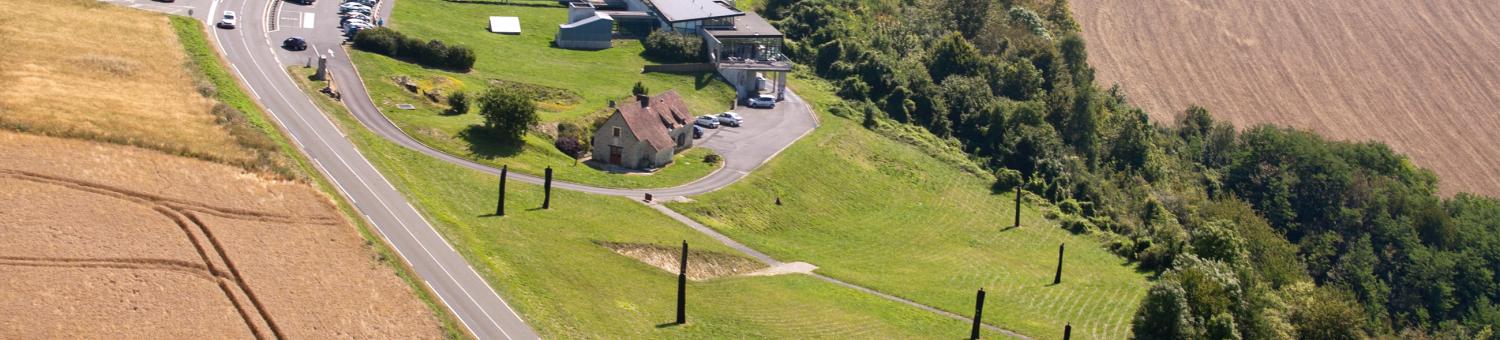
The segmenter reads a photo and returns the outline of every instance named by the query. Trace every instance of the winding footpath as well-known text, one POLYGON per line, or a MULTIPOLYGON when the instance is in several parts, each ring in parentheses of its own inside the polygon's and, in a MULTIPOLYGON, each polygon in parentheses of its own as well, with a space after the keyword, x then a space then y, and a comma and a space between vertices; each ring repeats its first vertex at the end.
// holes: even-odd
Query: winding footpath
MULTIPOLYGON (((480 339, 535 339, 539 336, 494 290, 349 140, 336 124, 303 92, 287 72, 286 67, 313 64, 312 53, 327 57, 327 66, 342 95, 344 105, 365 128, 398 145, 464 167, 498 175, 499 169, 431 148, 408 135, 378 110, 369 96, 357 70, 343 48, 343 39, 337 26, 337 1, 320 1, 311 6, 294 5, 275 0, 181 0, 179 8, 190 8, 188 14, 212 25, 222 9, 240 13, 241 25, 236 29, 213 29, 211 37, 247 90, 321 172, 345 196, 471 334, 480 339), (303 37, 310 44, 309 52, 291 52, 279 48, 280 40, 293 36, 303 37)), ((554 180, 554 188, 595 194, 639 198, 648 193, 663 199, 704 194, 733 184, 815 129, 818 120, 810 107, 795 93, 777 106, 780 116, 771 127, 734 141, 705 138, 703 145, 724 154, 725 167, 692 183, 670 188, 648 189, 605 188, 554 180)), ((642 203, 768 265, 779 266, 782 262, 740 243, 662 205, 642 203)), ((971 321, 967 317, 815 273, 808 274, 822 280, 958 320, 971 321)), ((388 0, 380 2, 375 16, 386 18, 395 1, 388 0)), ((541 184, 542 178, 513 172, 509 175, 517 181, 541 184)), ((1015 338, 1030 339, 1025 336, 987 324, 986 328, 1015 338)))

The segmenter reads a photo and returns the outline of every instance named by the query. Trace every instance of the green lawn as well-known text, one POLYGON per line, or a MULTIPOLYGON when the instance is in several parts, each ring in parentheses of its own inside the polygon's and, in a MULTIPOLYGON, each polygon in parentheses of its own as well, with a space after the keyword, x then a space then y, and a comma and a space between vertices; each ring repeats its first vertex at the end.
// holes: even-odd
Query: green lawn
MULTIPOLYGON (((1125 338, 1138 302, 1148 287, 1147 277, 1105 250, 1095 237, 1071 235, 1043 217, 1030 205, 1023 209, 1023 228, 1003 230, 1013 223, 1013 195, 991 195, 990 183, 924 152, 861 127, 859 121, 833 116, 821 109, 823 126, 744 180, 722 190, 695 197, 696 202, 671 204, 673 208, 783 261, 806 261, 819 266, 821 273, 960 314, 971 315, 975 289, 983 287, 989 292, 985 320, 1036 338, 1060 338, 1063 325, 1071 321, 1077 338, 1125 338), (1068 245, 1063 284, 1051 287, 1060 242, 1068 245), (777 194, 785 205, 772 204, 777 194)), ((794 88, 816 106, 825 107, 836 100, 824 83, 794 78, 794 88)))
MULTIPOLYGON (((566 16, 566 8, 455 3, 438 0, 404 0, 396 4, 391 22, 392 27, 410 36, 470 46, 478 54, 475 69, 467 73, 456 73, 428 68, 379 55, 354 51, 352 56, 377 106, 401 128, 422 142, 449 153, 497 166, 504 164, 518 171, 539 175, 544 167, 573 167, 575 162, 552 146, 550 138, 537 134, 528 135, 522 145, 504 145, 470 129, 483 119, 476 114, 451 116, 439 114, 447 107, 401 88, 394 80, 399 75, 426 82, 444 76, 457 82, 433 87, 459 89, 471 94, 478 94, 495 80, 505 81, 502 87, 524 86, 545 88, 559 93, 558 97, 539 102, 540 116, 545 125, 565 121, 587 126, 591 118, 608 113, 608 101, 627 98, 634 83, 642 82, 654 93, 676 89, 697 114, 717 113, 727 108, 734 95, 732 87, 710 74, 690 75, 644 74, 640 71, 648 62, 640 56, 643 46, 635 40, 616 40, 614 48, 600 51, 576 51, 551 47, 552 39, 566 16), (486 28, 488 16, 515 16, 521 18, 523 35, 490 34, 486 28), (416 110, 399 110, 396 104, 414 104, 416 110)), ((580 164, 560 177, 567 181, 601 186, 635 188, 677 186, 705 176, 717 168, 674 164, 650 176, 610 174, 580 164)))
MULTIPOLYGON (((553 193, 553 210, 537 210, 541 199, 540 187, 513 181, 508 184, 508 217, 493 217, 496 177, 446 163, 393 144, 366 131, 333 101, 317 99, 338 121, 373 164, 386 175, 466 258, 544 338, 952 338, 967 335, 968 327, 965 323, 801 275, 725 278, 689 284, 689 324, 681 327, 657 327, 672 320, 676 276, 612 252, 595 242, 650 243, 673 246, 686 239, 696 249, 741 255, 643 205, 624 198, 590 195, 559 190, 553 193)), ((294 69, 295 78, 306 79, 306 69, 294 69)))

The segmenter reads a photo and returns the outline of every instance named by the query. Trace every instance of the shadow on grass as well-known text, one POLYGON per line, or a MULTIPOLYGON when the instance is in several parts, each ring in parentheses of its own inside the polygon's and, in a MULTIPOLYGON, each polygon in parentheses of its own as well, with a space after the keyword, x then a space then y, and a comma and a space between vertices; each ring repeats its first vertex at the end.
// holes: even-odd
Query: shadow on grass
POLYGON ((656 325, 655 327, 659 329, 667 328, 671 328, 681 326, 685 325, 684 324, 680 324, 675 322, 669 322, 656 325))
POLYGON ((524 144, 523 140, 512 140, 508 141, 496 136, 481 125, 471 125, 458 133, 458 137, 468 142, 470 154, 479 157, 486 159, 491 159, 499 157, 508 157, 516 155, 522 151, 524 144))

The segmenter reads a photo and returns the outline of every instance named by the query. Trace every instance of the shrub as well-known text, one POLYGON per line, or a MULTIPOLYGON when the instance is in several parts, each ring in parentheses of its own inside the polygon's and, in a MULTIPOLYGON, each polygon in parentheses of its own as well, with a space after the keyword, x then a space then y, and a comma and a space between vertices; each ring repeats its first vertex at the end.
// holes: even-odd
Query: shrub
POLYGON ((432 40, 424 41, 418 38, 406 36, 398 31, 383 27, 363 30, 356 34, 353 45, 358 49, 420 64, 425 66, 443 68, 460 71, 467 71, 471 69, 477 57, 471 48, 460 45, 448 45, 438 40, 432 40))
POLYGON ((649 89, 640 82, 638 80, 632 89, 632 94, 638 96, 645 95, 649 95, 649 89))
POLYGON ((446 99, 450 107, 445 113, 451 115, 461 115, 467 113, 469 109, 469 101, 465 93, 461 91, 456 91, 446 99))
POLYGON ((1002 168, 995 172, 995 176, 996 180, 992 186, 992 191, 997 192, 1006 192, 1013 191, 1014 189, 1022 184, 1022 176, 1019 171, 1011 169, 1002 168))
POLYGON ((722 161, 722 156, 715 153, 710 153, 705 156, 703 161, 707 164, 717 164, 722 161))
POLYGON ((514 91, 502 90, 498 88, 489 88, 478 100, 480 113, 484 118, 484 127, 509 142, 518 142, 527 129, 538 121, 534 101, 514 91))
POLYGON ((657 30, 648 36, 644 45, 647 56, 662 62, 676 63, 697 61, 701 59, 703 48, 702 39, 696 36, 674 32, 669 30, 657 30))
POLYGON ((576 159, 582 155, 584 150, 583 143, 575 136, 571 136, 559 135, 554 142, 554 146, 560 151, 576 159))
POLYGON ((1062 213, 1072 215, 1076 215, 1081 212, 1081 208, 1079 202, 1074 199, 1069 198, 1063 201, 1058 204, 1058 208, 1062 213))
POLYGON ((577 124, 569 122, 562 122, 557 124, 557 137, 555 141, 554 146, 564 153, 577 158, 591 149, 591 145, 587 141, 592 140, 589 136, 589 132, 577 124))

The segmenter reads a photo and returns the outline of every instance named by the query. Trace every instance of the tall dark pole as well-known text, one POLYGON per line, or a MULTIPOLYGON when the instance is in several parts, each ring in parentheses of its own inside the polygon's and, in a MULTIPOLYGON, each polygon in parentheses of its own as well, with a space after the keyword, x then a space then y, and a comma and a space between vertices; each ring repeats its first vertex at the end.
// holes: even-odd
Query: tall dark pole
POLYGON ((508 176, 508 166, 503 165, 499 180, 498 198, 495 215, 498 216, 504 216, 505 214, 504 210, 506 181, 508 176))
POLYGON ((681 255, 678 283, 677 305, 676 316, 676 324, 685 324, 686 320, 685 311, 685 291, 688 250, 688 245, 686 241, 683 241, 682 256, 681 255))
POLYGON ((976 304, 971 331, 971 335, 970 339, 980 339, 980 332, 982 321, 982 314, 985 297, 985 292, 982 288, 977 291, 976 304))
POLYGON ((1015 209, 1014 228, 1020 228, 1020 223, 1021 201, 1023 193, 1020 185, 1017 185, 1015 193, 1015 209))
POLYGON ((1053 285, 1060 284, 1061 280, 1061 276, 1063 264, 1063 260, 1065 248, 1065 244, 1060 244, 1059 249, 1059 254, 1057 267, 1053 285))
POLYGON ((550 209, 550 195, 552 184, 553 170, 550 166, 545 169, 544 173, 545 177, 544 182, 544 202, 542 208, 545 209, 550 209))
POLYGON ((1072 327, 1071 327, 1070 323, 1065 325, 1065 330, 1063 340, 1070 340, 1072 327))

